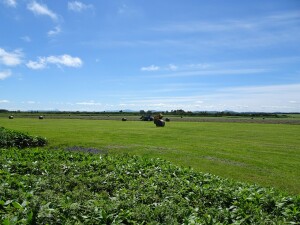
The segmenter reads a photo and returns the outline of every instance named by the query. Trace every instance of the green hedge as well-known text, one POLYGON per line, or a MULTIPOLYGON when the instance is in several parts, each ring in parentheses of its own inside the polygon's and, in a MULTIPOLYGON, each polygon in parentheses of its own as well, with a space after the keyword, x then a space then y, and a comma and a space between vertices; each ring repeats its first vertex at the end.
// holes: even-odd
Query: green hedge
POLYGON ((17 131, 10 130, 3 127, 0 127, 0 148, 8 148, 15 147, 20 149, 23 148, 32 147, 45 146, 47 143, 47 139, 39 136, 31 136, 25 133, 17 131))

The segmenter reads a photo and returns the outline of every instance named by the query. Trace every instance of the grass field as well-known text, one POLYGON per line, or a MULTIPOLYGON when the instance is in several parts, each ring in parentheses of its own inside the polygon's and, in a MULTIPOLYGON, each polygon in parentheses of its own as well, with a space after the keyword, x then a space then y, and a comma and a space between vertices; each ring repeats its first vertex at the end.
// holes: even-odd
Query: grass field
MULTIPOLYGON (((300 125, 300 114, 277 114, 277 117, 271 116, 272 115, 264 116, 215 116, 211 115, 207 116, 191 116, 169 115, 165 115, 165 118, 169 118, 173 122, 231 122, 252 123, 275 124, 296 124, 300 125)), ((53 113, 49 112, 41 113, 36 112, 32 113, 28 112, 10 113, 0 113, 0 118, 7 118, 11 115, 13 115, 17 118, 31 118, 35 119, 42 115, 48 119, 77 119, 100 120, 116 120, 120 121, 124 116, 129 121, 140 121, 141 114, 137 113, 111 113, 113 114, 105 113, 105 114, 84 112, 74 113, 53 113)))
POLYGON ((191 122, 170 122, 163 128, 156 128, 152 122, 105 120, 53 119, 39 120, 35 118, 16 118, 12 120, 5 118, 0 118, 0 126, 41 136, 47 137, 50 148, 73 146, 79 146, 89 148, 95 148, 112 154, 117 153, 126 153, 166 159, 178 165, 190 167, 197 171, 208 172, 223 177, 250 183, 255 183, 265 186, 270 186, 294 194, 300 194, 300 125, 252 123, 191 122))

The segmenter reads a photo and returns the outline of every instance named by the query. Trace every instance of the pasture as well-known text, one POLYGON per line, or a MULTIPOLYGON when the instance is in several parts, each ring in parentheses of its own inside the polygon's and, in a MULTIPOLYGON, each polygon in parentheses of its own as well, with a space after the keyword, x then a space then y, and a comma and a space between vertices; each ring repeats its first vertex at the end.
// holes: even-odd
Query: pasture
POLYGON ((300 129, 299 125, 269 123, 196 122, 177 122, 172 121, 163 128, 158 128, 151 122, 111 120, 58 119, 47 119, 40 120, 36 118, 16 118, 11 121, 7 118, 0 118, 0 126, 19 131, 27 132, 32 135, 38 135, 46 137, 49 142, 48 149, 64 148, 85 149, 94 149, 111 154, 125 153, 143 156, 150 158, 161 158, 169 161, 176 165, 193 168, 194 171, 208 172, 218 176, 248 183, 255 183, 267 187, 272 187, 291 194, 300 194, 300 129))

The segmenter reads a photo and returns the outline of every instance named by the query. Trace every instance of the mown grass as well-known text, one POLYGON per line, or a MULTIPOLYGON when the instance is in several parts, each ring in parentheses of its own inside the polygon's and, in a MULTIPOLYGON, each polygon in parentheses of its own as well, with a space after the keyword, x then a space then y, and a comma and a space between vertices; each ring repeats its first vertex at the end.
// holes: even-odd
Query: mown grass
MULTIPOLYGON (((271 114, 261 115, 226 115, 220 116, 212 114, 204 116, 202 115, 199 116, 195 115, 181 115, 167 114, 163 117, 168 118, 172 121, 181 122, 231 122, 254 123, 277 124, 296 124, 300 125, 300 114, 276 114, 276 116, 271 114)), ((42 114, 45 118, 52 119, 79 119, 102 120, 116 120, 120 121, 124 117, 129 121, 140 121, 141 114, 137 113, 115 113, 117 112, 109 113, 110 112, 102 113, 89 112, 67 113, 68 112, 59 113, 43 112, 45 113, 37 112, 21 112, 13 113, 9 112, 3 113, 0 112, 0 118, 7 118, 12 115, 16 118, 37 118, 42 114)))
POLYGON ((80 146, 91 147, 106 151, 111 154, 120 153, 126 153, 151 157, 159 157, 170 161, 177 165, 191 167, 196 171, 207 172, 223 177, 251 183, 255 183, 265 186, 270 186, 294 194, 300 194, 300 181, 299 177, 300 165, 300 125, 274 124, 239 123, 218 123, 174 122, 167 123, 165 128, 156 128, 152 122, 129 121, 125 122, 117 121, 61 119, 23 119, 19 118, 11 120, 0 118, 0 125, 11 129, 28 132, 33 135, 39 135, 47 138, 49 142, 49 148, 73 146, 80 146))

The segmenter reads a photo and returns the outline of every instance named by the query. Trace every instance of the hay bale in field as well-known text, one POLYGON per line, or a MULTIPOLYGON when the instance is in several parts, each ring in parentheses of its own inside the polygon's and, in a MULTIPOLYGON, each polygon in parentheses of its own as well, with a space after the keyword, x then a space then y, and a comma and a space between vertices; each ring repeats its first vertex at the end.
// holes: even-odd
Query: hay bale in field
POLYGON ((155 123, 157 127, 164 127, 165 125, 165 121, 162 120, 163 116, 161 113, 159 114, 154 117, 154 125, 155 123))
POLYGON ((39 116, 39 119, 44 119, 44 116, 39 116))
POLYGON ((9 119, 13 119, 14 117, 15 116, 11 115, 10 114, 9 119))
POLYGON ((150 115, 146 115, 148 116, 142 116, 141 115, 140 120, 145 121, 152 121, 155 119, 150 115))
POLYGON ((170 119, 168 118, 166 118, 166 122, 170 122, 170 119))
POLYGON ((156 120, 155 125, 156 123, 156 127, 164 127, 165 125, 165 121, 161 119, 160 120, 156 120))
POLYGON ((122 118, 122 121, 127 121, 127 118, 122 118))

